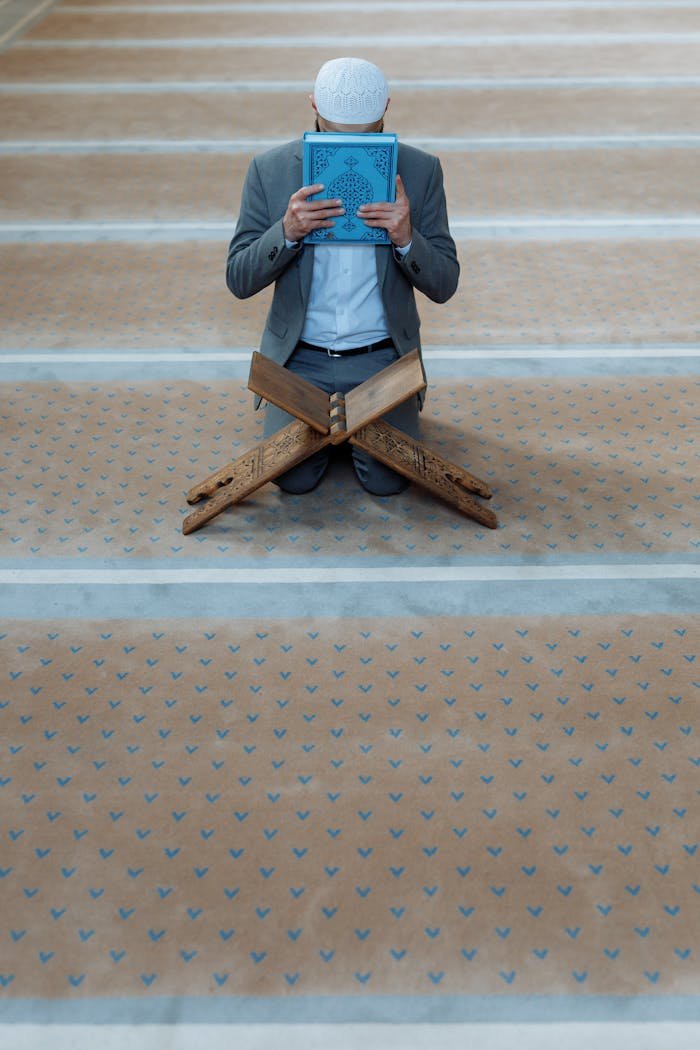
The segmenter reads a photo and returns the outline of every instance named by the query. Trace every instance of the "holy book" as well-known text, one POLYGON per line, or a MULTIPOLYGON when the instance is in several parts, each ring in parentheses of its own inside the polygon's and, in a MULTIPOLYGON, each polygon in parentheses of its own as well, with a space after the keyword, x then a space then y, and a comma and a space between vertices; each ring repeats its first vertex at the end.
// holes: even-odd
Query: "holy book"
POLYGON ((333 227, 314 230, 305 237, 305 242, 316 245, 341 243, 360 244, 389 244, 389 238, 385 229, 368 227, 356 213, 361 205, 376 202, 394 202, 398 147, 397 135, 392 133, 356 133, 306 132, 303 139, 303 182, 305 186, 322 183, 325 188, 312 199, 342 199, 345 214, 336 218, 333 227))

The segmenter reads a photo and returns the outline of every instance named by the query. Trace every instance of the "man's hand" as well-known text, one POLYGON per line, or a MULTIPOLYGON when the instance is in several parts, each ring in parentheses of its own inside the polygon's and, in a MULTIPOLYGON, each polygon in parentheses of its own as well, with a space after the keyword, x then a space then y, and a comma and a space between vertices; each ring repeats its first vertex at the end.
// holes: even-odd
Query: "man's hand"
POLYGON ((333 226, 332 218, 345 214, 341 201, 337 199, 325 199, 309 200, 310 197, 324 189, 323 184, 315 184, 310 186, 304 186, 291 196, 283 220, 283 227, 285 238, 290 241, 301 241, 308 233, 320 228, 329 228, 333 226))
POLYGON ((375 202, 363 205, 359 208, 357 214, 369 227, 384 228, 387 232, 392 243, 397 247, 402 248, 409 244, 412 238, 412 230, 410 216, 410 203, 406 195, 401 178, 397 174, 396 179, 396 199, 394 203, 382 202, 375 202))

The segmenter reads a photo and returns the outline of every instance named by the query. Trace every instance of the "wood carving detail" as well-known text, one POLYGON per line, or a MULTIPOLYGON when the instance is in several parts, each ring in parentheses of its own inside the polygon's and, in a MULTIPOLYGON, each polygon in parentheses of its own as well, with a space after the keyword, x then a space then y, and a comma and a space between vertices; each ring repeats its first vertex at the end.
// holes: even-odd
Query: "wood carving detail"
POLYGON ((490 528, 497 528, 498 522, 494 512, 478 503, 469 493, 474 492, 485 498, 491 498, 491 491, 484 482, 463 471, 419 442, 380 419, 362 428, 351 437, 350 441, 404 476, 428 489, 431 493, 453 504, 462 512, 490 528))

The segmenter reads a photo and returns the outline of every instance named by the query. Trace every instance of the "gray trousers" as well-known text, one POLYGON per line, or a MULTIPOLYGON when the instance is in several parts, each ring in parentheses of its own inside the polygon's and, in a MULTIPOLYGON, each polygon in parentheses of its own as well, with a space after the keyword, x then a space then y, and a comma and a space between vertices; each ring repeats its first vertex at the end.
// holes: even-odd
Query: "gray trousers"
MULTIPOLYGON (((330 395, 335 392, 346 393, 397 360, 397 353, 394 347, 346 357, 331 357, 325 353, 298 346, 285 366, 291 371, 301 376, 330 395)), ((408 480, 359 449, 352 447, 353 466, 361 484, 370 493, 380 496, 396 495, 407 487, 408 480)), ((321 480, 336 449, 330 446, 310 456, 307 460, 278 477, 275 482, 283 491, 298 494, 311 491, 321 480)), ((387 422, 416 439, 419 437, 419 409, 417 396, 413 396, 383 417, 387 422)), ((265 410, 264 436, 268 437, 292 421, 293 417, 276 406, 267 403, 265 410)))

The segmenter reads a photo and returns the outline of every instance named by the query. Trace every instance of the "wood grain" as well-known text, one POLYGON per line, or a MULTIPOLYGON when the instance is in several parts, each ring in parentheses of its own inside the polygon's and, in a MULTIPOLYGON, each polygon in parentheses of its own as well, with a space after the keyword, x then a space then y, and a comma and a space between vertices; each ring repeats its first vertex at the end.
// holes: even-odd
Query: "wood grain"
POLYGON ((330 429, 328 395, 308 381, 285 368, 255 350, 252 356, 248 385, 249 389, 307 424, 319 433, 326 434, 330 429))
POLYGON ((346 430, 349 435, 403 403, 410 397, 426 387, 426 382, 419 351, 414 349, 346 394, 345 398, 346 430))

